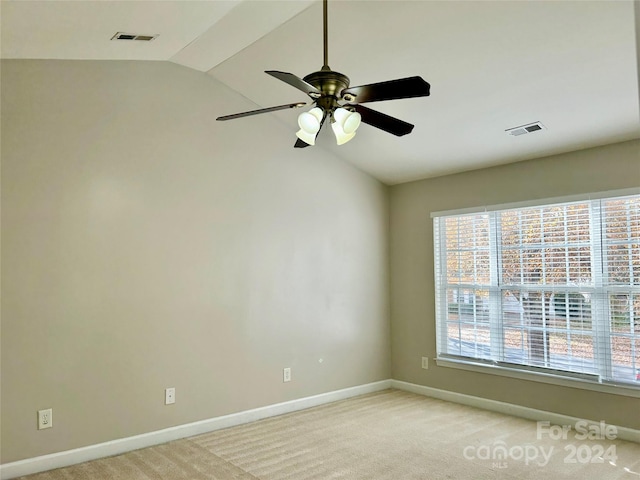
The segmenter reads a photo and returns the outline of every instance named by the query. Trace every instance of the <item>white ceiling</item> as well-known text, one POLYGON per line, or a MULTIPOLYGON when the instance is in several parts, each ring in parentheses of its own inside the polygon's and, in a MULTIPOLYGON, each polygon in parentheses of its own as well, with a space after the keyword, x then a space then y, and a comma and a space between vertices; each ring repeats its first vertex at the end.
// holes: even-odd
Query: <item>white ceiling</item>
MULTIPOLYGON (((391 184, 527 159, 640 137, 640 116, 638 86, 638 49, 640 22, 633 1, 471 1, 329 0, 329 66, 349 76, 353 86, 420 74, 432 86, 431 97, 372 103, 367 106, 417 125, 412 134, 398 138, 364 124, 352 142, 338 147, 329 128, 321 133, 315 147, 325 149, 386 183, 391 184), (519 137, 508 136, 504 129, 537 121, 543 122, 547 129, 519 137)), ((204 71, 256 103, 256 108, 308 100, 303 93, 263 73, 264 69, 287 71, 302 77, 322 67, 322 10, 320 0, 136 1, 39 1, 1 0, 2 58, 166 60, 204 71), (109 41, 117 31, 160 35, 152 42, 109 41)), ((294 146, 298 112, 289 110, 211 125, 217 129, 258 128, 265 122, 279 121, 291 127, 291 136, 275 140, 294 146)), ((221 116, 237 111, 220 111, 221 116)), ((297 150, 302 158, 307 150, 297 150)))

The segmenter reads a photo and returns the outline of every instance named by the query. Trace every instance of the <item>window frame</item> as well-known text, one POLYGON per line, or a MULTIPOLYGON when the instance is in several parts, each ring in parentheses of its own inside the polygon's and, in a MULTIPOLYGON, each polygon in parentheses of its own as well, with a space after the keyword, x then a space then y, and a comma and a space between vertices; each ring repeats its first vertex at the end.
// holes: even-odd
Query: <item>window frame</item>
MULTIPOLYGON (((438 366, 448 367, 521 379, 617 394, 640 398, 640 384, 604 380, 598 375, 539 368, 531 365, 509 364, 503 361, 490 360, 446 354, 446 349, 440 348, 448 343, 448 329, 441 326, 444 321, 446 326, 448 305, 447 292, 447 282, 442 283, 442 271, 446 266, 445 228, 440 228, 440 220, 444 217, 475 214, 499 215, 500 211, 569 203, 611 199, 628 196, 640 195, 640 188, 627 189, 534 200, 522 202, 435 212, 431 213, 433 232, 436 348, 437 354, 435 361, 438 366)), ((497 244, 500 233, 500 222, 489 218, 489 229, 490 263, 489 308, 491 339, 491 352, 498 348, 498 357, 504 359, 499 349, 503 349, 502 328, 503 315, 497 309, 500 305, 496 300, 504 290, 509 290, 510 285, 503 285, 498 277, 502 277, 500 248, 497 244), (500 332, 493 332, 494 327, 500 332)), ((598 322, 606 325, 606 329, 599 331, 593 325, 594 347, 600 352, 594 355, 594 362, 606 362, 609 357, 601 353, 601 348, 610 348, 610 321, 598 322)), ((602 213, 599 208, 589 207, 590 217, 595 213, 598 218, 591 218, 592 226, 591 245, 601 245, 602 235, 602 213), (597 223, 597 228, 592 227, 597 223)), ((601 269, 605 260, 596 247, 591 249, 591 262, 595 269, 601 269)), ((586 288, 596 292, 608 292, 610 288, 602 286, 603 274, 594 275, 594 285, 586 288)), ((593 294, 591 309, 601 312, 609 300, 593 294)), ((548 285, 543 285, 542 289, 547 290, 548 285)), ((601 364, 600 369, 609 368, 601 364)), ((594 317, 599 314, 594 312, 594 317)))

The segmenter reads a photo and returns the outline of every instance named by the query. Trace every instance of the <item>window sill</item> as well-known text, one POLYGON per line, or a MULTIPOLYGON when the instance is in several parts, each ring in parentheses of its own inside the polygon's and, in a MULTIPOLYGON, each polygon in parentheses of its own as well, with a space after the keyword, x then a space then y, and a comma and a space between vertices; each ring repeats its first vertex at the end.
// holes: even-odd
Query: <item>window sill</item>
POLYGON ((436 364, 442 367, 455 368, 475 372, 502 376, 524 380, 539 382, 567 387, 600 392, 637 398, 640 398, 640 382, 637 388, 631 385, 621 384, 600 383, 587 380, 570 378, 551 374, 519 370, 514 368, 481 364, 459 360, 436 358, 436 364))

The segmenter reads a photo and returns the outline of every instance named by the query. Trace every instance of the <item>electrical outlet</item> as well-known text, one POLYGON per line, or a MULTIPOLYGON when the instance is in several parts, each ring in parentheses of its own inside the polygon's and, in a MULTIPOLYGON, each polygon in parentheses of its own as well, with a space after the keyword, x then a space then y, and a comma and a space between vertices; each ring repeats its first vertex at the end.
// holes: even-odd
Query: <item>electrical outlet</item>
POLYGON ((283 382, 290 382, 291 380, 291 368, 289 367, 283 369, 283 382))
POLYGON ((165 405, 174 404, 176 400, 175 399, 175 388, 171 387, 173 388, 167 388, 165 391, 165 405))
POLYGON ((428 357, 422 357, 422 369, 427 369, 429 368, 428 361, 428 357))
POLYGON ((53 426, 52 419, 52 409, 46 409, 38 411, 38 429, 40 430, 50 428, 53 426))

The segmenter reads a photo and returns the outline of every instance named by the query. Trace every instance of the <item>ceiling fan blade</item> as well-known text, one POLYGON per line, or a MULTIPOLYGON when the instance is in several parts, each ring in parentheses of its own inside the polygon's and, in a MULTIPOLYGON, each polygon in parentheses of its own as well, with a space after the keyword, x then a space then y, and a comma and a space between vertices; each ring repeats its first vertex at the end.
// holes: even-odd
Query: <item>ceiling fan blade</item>
POLYGON ((370 125, 397 136, 402 136, 411 133, 414 127, 415 126, 411 124, 385 114, 357 104, 353 105, 348 105, 355 109, 359 114, 360 112, 362 122, 370 125))
POLYGON ((220 121, 224 121, 249 116, 265 113, 292 108, 299 108, 305 106, 307 103, 299 102, 295 103, 283 105, 260 109, 239 113, 219 117, 215 120, 220 121))
POLYGON ((320 96, 321 94, 320 90, 293 74, 285 72, 275 71, 264 71, 268 74, 298 89, 311 96, 312 93, 316 95, 316 96, 320 96))
POLYGON ((350 87, 342 91, 343 99, 347 95, 356 97, 347 101, 361 103, 417 97, 425 96, 429 96, 430 92, 430 84, 418 76, 360 86, 350 87))

